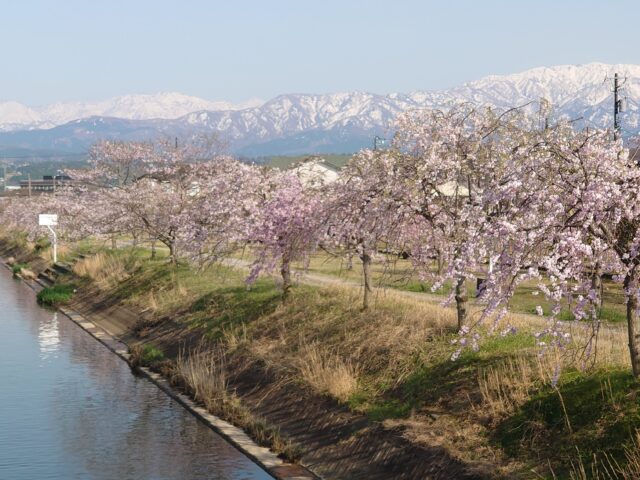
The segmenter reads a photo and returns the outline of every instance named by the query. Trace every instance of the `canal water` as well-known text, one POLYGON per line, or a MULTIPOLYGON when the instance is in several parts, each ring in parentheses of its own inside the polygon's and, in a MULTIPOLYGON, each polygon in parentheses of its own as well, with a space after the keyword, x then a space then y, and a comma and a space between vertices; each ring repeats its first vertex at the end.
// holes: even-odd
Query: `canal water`
POLYGON ((0 480, 85 479, 113 480, 138 479, 267 479, 271 477, 147 380, 134 376, 126 364, 66 317, 39 307, 32 291, 2 268, 0 272, 0 480))

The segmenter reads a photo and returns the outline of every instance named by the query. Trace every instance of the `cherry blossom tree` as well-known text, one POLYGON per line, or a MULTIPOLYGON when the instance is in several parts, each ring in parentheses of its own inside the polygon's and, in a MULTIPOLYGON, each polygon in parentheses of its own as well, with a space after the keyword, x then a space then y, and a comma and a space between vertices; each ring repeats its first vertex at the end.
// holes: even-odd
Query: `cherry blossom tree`
POLYGON ((108 234, 115 238, 115 234, 142 231, 163 243, 169 250, 170 260, 175 264, 181 243, 192 227, 190 212, 197 196, 198 169, 196 164, 189 162, 190 148, 176 148, 168 141, 159 141, 155 143, 121 142, 104 141, 93 147, 91 153, 91 169, 84 171, 73 171, 69 173, 84 190, 97 192, 90 196, 108 209, 93 220, 97 233, 108 234))
MULTIPOLYGON (((593 280, 593 273, 597 268, 614 274, 614 279, 622 284, 625 293, 630 354, 634 376, 640 376, 640 315, 638 311, 640 250, 640 169, 619 141, 613 141, 610 131, 588 129, 577 131, 565 122, 544 131, 540 142, 544 153, 544 161, 539 162, 538 185, 544 187, 546 202, 542 206, 538 229, 545 231, 546 247, 538 265, 545 270, 549 285, 541 284, 540 288, 546 296, 554 301, 553 318, 559 313, 562 299, 570 305, 573 316, 578 320, 593 320, 595 331, 599 325, 598 310, 600 290, 593 280)), ((562 325, 557 323, 548 333, 555 338, 561 338, 562 325)))
POLYGON ((243 246, 249 241, 253 226, 260 217, 260 207, 269 188, 269 174, 266 169, 241 162, 226 156, 221 156, 198 164, 195 168, 195 178, 191 192, 191 208, 183 212, 187 217, 182 222, 191 226, 183 234, 183 242, 192 259, 199 263, 209 263, 220 259, 243 246))
MULTIPOLYGON (((354 156, 342 170, 339 179, 327 189, 325 209, 327 216, 327 235, 324 243, 349 255, 356 254, 362 263, 363 279, 363 310, 369 308, 372 289, 371 264, 379 249, 383 249, 388 254, 394 252, 398 254, 403 251, 402 235, 406 209, 397 200, 401 192, 395 191, 401 184, 395 181, 393 175, 394 157, 389 152, 381 151, 363 150, 354 156)), ((388 255, 379 255, 381 259, 386 259, 388 255)))
POLYGON ((498 115, 491 110, 464 104, 445 111, 410 112, 401 118, 394 141, 395 159, 394 169, 397 183, 402 186, 398 191, 400 203, 408 210, 405 214, 413 217, 411 259, 423 276, 434 281, 434 289, 440 288, 446 281, 452 282, 459 329, 463 328, 467 321, 467 293, 466 282, 485 270, 485 263, 493 256, 488 242, 491 223, 489 219, 498 213, 504 199, 493 194, 514 180, 511 175, 518 163, 524 139, 516 125, 523 121, 519 110, 511 110, 498 115), (433 263, 436 258, 446 267, 433 273, 433 263))
POLYGON ((287 301, 292 286, 291 263, 297 260, 307 261, 311 253, 316 250, 323 233, 323 216, 318 214, 324 206, 319 189, 306 187, 298 176, 291 172, 273 171, 268 180, 269 186, 264 195, 264 199, 259 206, 259 210, 250 228, 248 240, 252 243, 257 257, 253 264, 247 281, 251 285, 261 272, 279 269, 282 280, 283 299, 287 301))

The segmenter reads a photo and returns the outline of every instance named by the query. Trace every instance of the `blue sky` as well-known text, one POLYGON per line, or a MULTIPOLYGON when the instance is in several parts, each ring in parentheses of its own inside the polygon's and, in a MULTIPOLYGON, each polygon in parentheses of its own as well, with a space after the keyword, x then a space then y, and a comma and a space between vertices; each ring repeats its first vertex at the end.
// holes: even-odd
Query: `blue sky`
POLYGON ((281 93, 319 93, 362 89, 378 93, 446 88, 487 75, 512 73, 532 67, 600 61, 608 63, 640 63, 639 37, 633 21, 640 16, 640 1, 554 0, 519 1, 465 0, 430 1, 406 0, 381 1, 347 0, 246 0, 210 1, 184 0, 0 0, 0 99, 17 100, 30 105, 76 100, 96 100, 124 94, 176 91, 213 100, 239 101, 255 97, 267 99, 281 93))

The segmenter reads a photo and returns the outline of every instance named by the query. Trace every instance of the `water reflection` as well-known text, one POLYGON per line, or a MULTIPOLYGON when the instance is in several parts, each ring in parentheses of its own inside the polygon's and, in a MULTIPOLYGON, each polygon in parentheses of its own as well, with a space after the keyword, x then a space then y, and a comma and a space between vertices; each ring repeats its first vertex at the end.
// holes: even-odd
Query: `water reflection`
POLYGON ((50 355, 54 355, 58 349, 60 343, 60 339, 58 325, 58 313, 54 312, 49 321, 41 321, 38 330, 38 341, 40 348, 41 355, 40 356, 43 360, 47 359, 50 355))
POLYGON ((185 479, 265 479, 270 477, 249 460, 190 415, 180 406, 147 381, 132 375, 127 365, 67 318, 37 307, 32 291, 0 271, 0 451, 0 479, 24 480, 39 479, 185 479))

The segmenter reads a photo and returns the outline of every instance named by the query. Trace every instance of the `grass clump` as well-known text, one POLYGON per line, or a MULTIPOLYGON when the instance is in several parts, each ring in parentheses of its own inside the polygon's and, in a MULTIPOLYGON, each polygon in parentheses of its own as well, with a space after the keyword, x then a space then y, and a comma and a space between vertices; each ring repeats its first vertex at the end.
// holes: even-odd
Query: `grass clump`
POLYGON ((130 363, 134 366, 151 366, 166 359, 164 353, 158 348, 150 344, 145 344, 141 346, 137 345, 132 348, 131 352, 130 363))
POLYGON ((57 284, 52 286, 43 288, 37 295, 37 299, 40 304, 52 306, 60 305, 69 302, 75 292, 75 286, 72 284, 57 284))
POLYGON ((16 277, 20 275, 23 269, 28 269, 29 265, 25 263, 16 263, 12 265, 12 272, 14 277, 16 277))
POLYGON ((301 355, 299 368, 302 379, 315 390, 320 393, 326 394, 336 399, 342 403, 346 402, 358 391, 358 374, 357 367, 351 362, 338 355, 323 351, 316 343, 303 348, 301 355))

